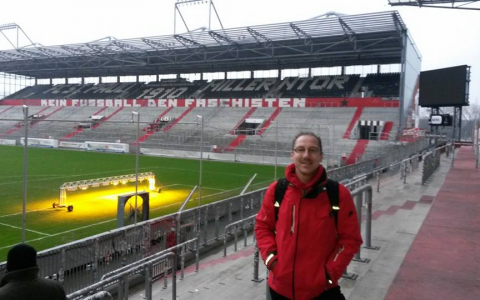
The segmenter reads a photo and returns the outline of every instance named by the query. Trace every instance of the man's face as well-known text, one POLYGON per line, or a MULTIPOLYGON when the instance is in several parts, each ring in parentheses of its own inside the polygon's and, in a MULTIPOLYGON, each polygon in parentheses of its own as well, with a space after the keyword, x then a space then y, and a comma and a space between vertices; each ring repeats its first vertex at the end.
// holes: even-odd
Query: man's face
POLYGON ((308 135, 303 135, 296 140, 294 148, 291 153, 291 157, 292 161, 295 165, 296 171, 298 175, 303 176, 313 176, 315 172, 323 158, 317 139, 312 136, 308 135))

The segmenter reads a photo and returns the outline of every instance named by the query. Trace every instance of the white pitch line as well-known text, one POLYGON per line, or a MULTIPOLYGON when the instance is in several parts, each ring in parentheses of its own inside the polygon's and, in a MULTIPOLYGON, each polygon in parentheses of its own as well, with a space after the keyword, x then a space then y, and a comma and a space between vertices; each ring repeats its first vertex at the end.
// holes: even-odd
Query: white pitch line
MULTIPOLYGON (((206 187, 202 187, 202 189, 209 189, 213 190, 226 191, 230 191, 232 190, 222 189, 214 188, 206 187)), ((193 185, 179 184, 174 184, 176 185, 190 187, 194 187, 193 185)))
MULTIPOLYGON (((26 211, 26 213, 42 211, 46 211, 52 209, 50 208, 42 208, 44 209, 39 209, 26 211)), ((6 217, 19 215, 23 213, 21 212, 17 212, 19 213, 15 213, 6 215, 0 215, 0 218, 6 217)))
MULTIPOLYGON (((71 232, 84 229, 90 227, 114 221, 117 219, 111 219, 109 220, 108 220, 92 224, 69 230, 57 233, 43 237, 38 238, 26 241, 29 242, 31 242, 45 239, 45 238, 57 236, 62 234, 71 232)), ((3 246, 5 247, 0 247, 0 250, 12 247, 17 244, 13 244, 15 245, 3 246)))
MULTIPOLYGON (((33 230, 28 229, 24 229, 27 231, 43 235, 48 236, 53 236, 49 234, 48 234, 33 230)), ((20 227, 15 226, 3 223, 0 223, 0 225, 1 225, 17 229, 22 230, 22 228, 20 227)))

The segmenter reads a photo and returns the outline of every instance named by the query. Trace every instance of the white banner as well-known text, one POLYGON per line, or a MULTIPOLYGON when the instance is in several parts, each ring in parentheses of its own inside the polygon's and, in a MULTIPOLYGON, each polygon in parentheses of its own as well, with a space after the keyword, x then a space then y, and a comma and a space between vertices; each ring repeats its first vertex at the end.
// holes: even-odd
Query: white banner
POLYGON ((0 145, 16 145, 16 140, 2 139, 0 139, 0 145))
POLYGON ((86 147, 85 143, 73 142, 65 142, 63 141, 59 143, 59 147, 64 148, 82 149, 85 149, 86 147))
POLYGON ((90 151, 114 152, 117 153, 128 153, 129 151, 129 144, 121 143, 116 143, 98 142, 86 141, 85 144, 85 150, 90 151))
MULTIPOLYGON (((59 147, 59 143, 58 140, 54 139, 46 139, 32 138, 28 138, 28 145, 34 147, 54 148, 58 148, 59 147)), ((20 144, 23 145, 25 144, 24 139, 24 137, 21 137, 20 140, 20 144)))

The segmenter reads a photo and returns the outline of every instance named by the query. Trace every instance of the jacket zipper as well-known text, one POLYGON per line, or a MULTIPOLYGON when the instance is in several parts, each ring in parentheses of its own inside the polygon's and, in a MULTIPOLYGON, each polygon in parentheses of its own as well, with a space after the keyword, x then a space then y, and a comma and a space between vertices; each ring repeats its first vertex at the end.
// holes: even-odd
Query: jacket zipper
POLYGON ((292 218, 291 229, 291 234, 290 232, 291 236, 294 232, 295 228, 295 205, 293 205, 292 208, 292 218))
POLYGON ((333 260, 333 261, 337 261, 336 260, 341 252, 344 250, 344 246, 342 244, 341 248, 338 249, 336 254, 333 260))
MULTIPOLYGON (((298 238, 299 234, 297 233, 295 239, 295 248, 293 265, 292 280, 292 299, 295 299, 295 272, 296 258, 298 243, 298 238)), ((302 197, 299 202, 298 214, 298 216, 300 212, 300 208, 302 197)), ((293 233, 294 225, 293 227, 294 222, 293 220, 292 225, 292 229, 291 233, 293 233)), ((299 227, 298 225, 297 231, 298 233, 299 231, 299 227)), ((295 210, 293 208, 293 214, 295 210)))

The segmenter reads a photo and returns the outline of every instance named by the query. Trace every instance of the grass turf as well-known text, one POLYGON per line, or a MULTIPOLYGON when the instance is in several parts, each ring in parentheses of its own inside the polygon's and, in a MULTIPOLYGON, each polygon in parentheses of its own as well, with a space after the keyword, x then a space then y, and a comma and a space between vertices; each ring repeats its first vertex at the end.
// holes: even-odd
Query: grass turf
MULTIPOLYGON (((116 196, 93 196, 87 193, 73 192, 68 195, 67 202, 74 205, 74 211, 68 214, 65 209, 52 209, 52 202, 58 202, 60 186, 65 182, 99 178, 135 173, 135 155, 73 151, 56 149, 28 148, 27 188, 26 242, 41 250, 116 228, 116 196)), ((4 261, 8 250, 12 245, 21 242, 23 183, 23 163, 24 151, 23 147, 0 146, 1 165, 0 170, 0 197, 1 201, 0 220, 0 261, 4 261)), ((192 188, 199 183, 199 161, 195 160, 144 156, 139 157, 139 172, 155 172, 157 184, 163 186, 162 193, 151 198, 150 211, 150 218, 172 213, 177 210, 192 188)), ((250 178, 256 173, 257 175, 249 190, 267 186, 274 179, 274 166, 258 165, 212 161, 203 161, 202 182, 202 205, 239 194, 250 178)), ((123 192, 135 192, 134 183, 121 188, 123 192)), ((187 208, 196 206, 198 201, 190 201, 187 208)), ((283 174, 283 168, 278 168, 277 175, 283 174)), ((139 185, 139 190, 143 189, 143 185, 139 185)), ((198 197, 198 191, 193 196, 198 197)))

